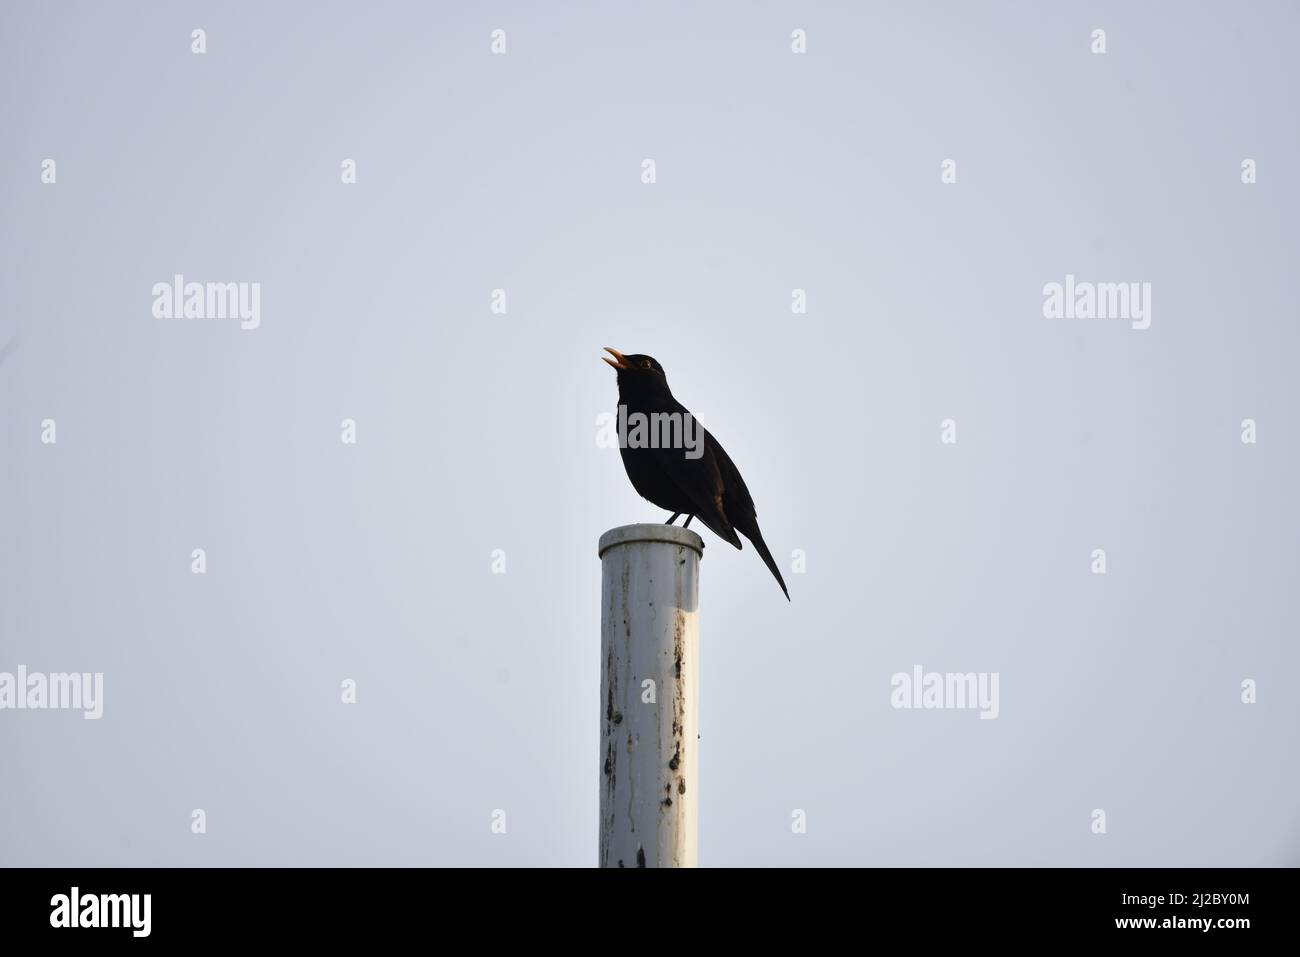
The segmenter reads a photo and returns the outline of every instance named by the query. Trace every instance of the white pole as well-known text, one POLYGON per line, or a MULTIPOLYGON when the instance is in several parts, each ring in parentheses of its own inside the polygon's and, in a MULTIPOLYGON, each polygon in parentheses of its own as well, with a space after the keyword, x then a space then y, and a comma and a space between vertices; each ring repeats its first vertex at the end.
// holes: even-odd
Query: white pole
POLYGON ((639 524, 613 528, 599 538, 598 553, 602 561, 600 813, 599 864, 603 867, 693 867, 697 865, 699 771, 698 752, 699 704, 698 571, 704 545, 700 536, 685 528, 660 524, 639 524))

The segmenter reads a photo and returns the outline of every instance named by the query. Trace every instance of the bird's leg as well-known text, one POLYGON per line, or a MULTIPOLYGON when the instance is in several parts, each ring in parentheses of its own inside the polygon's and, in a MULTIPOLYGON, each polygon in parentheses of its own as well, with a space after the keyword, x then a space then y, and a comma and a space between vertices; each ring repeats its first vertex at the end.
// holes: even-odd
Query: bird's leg
POLYGON ((667 520, 666 524, 672 525, 680 515, 680 512, 676 512, 667 520))
POLYGON ((692 512, 687 518, 682 527, 684 528, 688 528, 691 521, 696 516, 692 512))

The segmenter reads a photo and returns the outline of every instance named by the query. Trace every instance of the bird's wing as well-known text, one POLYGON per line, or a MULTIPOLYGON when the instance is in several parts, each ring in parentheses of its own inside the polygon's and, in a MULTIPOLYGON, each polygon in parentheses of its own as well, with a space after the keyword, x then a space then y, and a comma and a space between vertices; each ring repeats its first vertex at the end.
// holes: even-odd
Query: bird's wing
POLYGON ((751 495, 738 469, 719 442, 710 434, 706 432, 706 445, 712 454, 723 486, 724 506, 733 523, 737 523, 756 518, 756 509, 751 495))
POLYGON ((789 593, 778 566, 763 538, 756 519, 756 509, 751 495, 738 469, 720 444, 709 434, 706 443, 713 452, 724 487, 723 506, 734 528, 749 539, 789 600, 789 593))
MULTIPOLYGON (((742 548, 742 544, 727 514, 723 499, 727 488, 714 451, 714 442, 709 434, 696 422, 704 437, 702 455, 697 458, 687 458, 687 448, 660 448, 650 450, 673 482, 689 499, 695 507, 694 514, 717 535, 738 549, 742 548)), ((676 402, 678 412, 690 414, 676 402)))

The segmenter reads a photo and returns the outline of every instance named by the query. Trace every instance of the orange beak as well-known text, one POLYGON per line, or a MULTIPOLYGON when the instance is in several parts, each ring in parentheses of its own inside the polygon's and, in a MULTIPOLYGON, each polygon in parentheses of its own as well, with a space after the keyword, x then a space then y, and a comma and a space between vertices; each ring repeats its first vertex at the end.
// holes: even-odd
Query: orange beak
POLYGON ((609 347, 604 347, 607 352, 614 356, 614 361, 607 357, 601 356, 602 360, 617 370, 631 368, 623 354, 617 350, 609 347))

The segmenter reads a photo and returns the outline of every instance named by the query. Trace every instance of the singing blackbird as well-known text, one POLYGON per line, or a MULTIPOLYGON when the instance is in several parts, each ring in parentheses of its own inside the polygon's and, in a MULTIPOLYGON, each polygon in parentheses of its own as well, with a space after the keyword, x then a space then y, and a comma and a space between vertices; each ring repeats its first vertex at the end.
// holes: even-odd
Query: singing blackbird
POLYGON ((684 512, 687 516, 685 528, 696 515, 717 535, 741 550, 738 531, 751 541, 789 600, 788 591, 777 565, 763 539, 757 523, 754 503, 740 473, 721 445, 672 395, 662 366, 648 355, 626 355, 606 346, 613 358, 600 357, 617 371, 621 423, 627 422, 626 436, 620 435, 620 451, 625 470, 638 494, 671 514, 668 525, 684 512))

